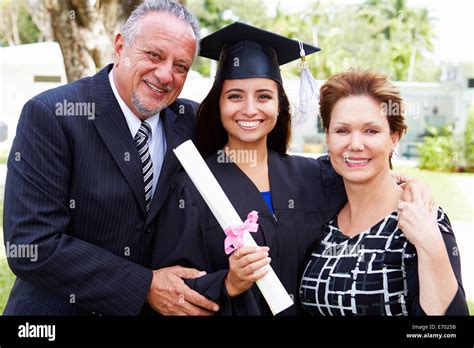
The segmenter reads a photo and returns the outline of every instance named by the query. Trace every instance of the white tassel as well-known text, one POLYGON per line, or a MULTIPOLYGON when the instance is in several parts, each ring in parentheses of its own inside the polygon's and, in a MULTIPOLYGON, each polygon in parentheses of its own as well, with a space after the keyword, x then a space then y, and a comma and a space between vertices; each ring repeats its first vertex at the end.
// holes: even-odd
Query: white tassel
POLYGON ((298 41, 299 43, 301 60, 300 70, 301 68, 298 101, 295 109, 293 113, 294 123, 296 125, 305 122, 310 115, 318 115, 319 111, 319 85, 312 75, 309 69, 306 61, 304 48, 302 42, 298 41))

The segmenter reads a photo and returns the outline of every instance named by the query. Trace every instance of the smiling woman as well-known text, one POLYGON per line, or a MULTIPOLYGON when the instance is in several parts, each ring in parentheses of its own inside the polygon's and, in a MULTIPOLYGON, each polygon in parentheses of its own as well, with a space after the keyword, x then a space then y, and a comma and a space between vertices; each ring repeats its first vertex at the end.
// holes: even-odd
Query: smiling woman
POLYGON ((418 188, 414 185, 410 186, 408 202, 401 202, 404 192, 391 177, 391 156, 400 138, 406 130, 403 113, 392 115, 387 113, 386 103, 402 104, 400 94, 386 76, 369 71, 354 70, 333 76, 321 87, 320 109, 331 163, 337 173, 342 176, 349 202, 323 228, 321 245, 314 250, 304 272, 300 288, 300 295, 305 309, 313 315, 457 315, 468 314, 461 278, 459 254, 452 251, 457 247, 449 219, 440 207, 424 207, 418 188))
POLYGON ((206 98, 201 105, 198 113, 197 132, 197 146, 203 157, 213 153, 228 145, 229 140, 233 145, 239 145, 235 142, 244 140, 250 142, 261 139, 264 134, 267 147, 279 153, 286 153, 291 135, 291 118, 288 99, 282 85, 270 79, 260 78, 250 78, 246 79, 233 79, 215 82, 206 98), (238 110, 243 110, 239 115, 238 110))
POLYGON ((375 172, 379 172, 384 169, 391 160, 391 156, 399 140, 401 135, 399 130, 391 130, 386 116, 381 113, 380 103, 371 97, 363 96, 350 96, 342 98, 335 104, 331 113, 331 121, 327 133, 326 141, 331 153, 333 167, 347 180, 356 181, 364 181, 373 176, 375 172))

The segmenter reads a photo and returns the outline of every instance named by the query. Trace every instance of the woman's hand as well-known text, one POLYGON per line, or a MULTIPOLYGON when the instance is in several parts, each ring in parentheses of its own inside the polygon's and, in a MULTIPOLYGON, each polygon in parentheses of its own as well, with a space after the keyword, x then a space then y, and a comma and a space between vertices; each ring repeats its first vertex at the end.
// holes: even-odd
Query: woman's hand
POLYGON ((458 289, 458 283, 451 264, 441 232, 438 226, 437 219, 438 206, 434 206, 430 211, 424 204, 419 190, 416 185, 410 184, 408 190, 410 190, 411 202, 406 202, 400 201, 398 206, 399 210, 398 220, 398 224, 406 237, 416 248, 418 260, 419 296, 419 302, 424 312, 429 315, 444 315, 447 309, 455 296, 458 289))
POLYGON ((406 189, 407 191, 408 201, 399 201, 398 206, 398 225, 408 239, 417 249, 420 248, 427 249, 435 243, 436 243, 437 247, 440 241, 442 244, 442 237, 437 222, 437 216, 438 208, 435 204, 430 210, 425 205, 419 189, 417 185, 410 183, 406 189))
POLYGON ((226 290, 230 297, 234 297, 248 290, 253 284, 253 283, 261 278, 267 273, 269 269, 268 267, 262 268, 270 263, 271 260, 268 256, 269 247, 255 247, 242 247, 233 252, 229 258, 229 271, 226 277, 225 282, 226 290))

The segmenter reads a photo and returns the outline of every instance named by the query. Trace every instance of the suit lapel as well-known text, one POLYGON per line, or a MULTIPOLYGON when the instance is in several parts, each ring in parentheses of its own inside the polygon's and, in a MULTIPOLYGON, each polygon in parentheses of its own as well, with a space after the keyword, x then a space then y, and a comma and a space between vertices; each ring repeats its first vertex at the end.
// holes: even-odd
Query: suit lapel
POLYGON ((124 116, 116 99, 111 88, 108 78, 108 74, 112 68, 112 65, 108 65, 92 78, 90 90, 91 101, 95 103, 96 111, 96 116, 93 123, 105 144, 127 181, 141 209, 145 214, 144 185, 143 187, 142 166, 135 144, 124 116))

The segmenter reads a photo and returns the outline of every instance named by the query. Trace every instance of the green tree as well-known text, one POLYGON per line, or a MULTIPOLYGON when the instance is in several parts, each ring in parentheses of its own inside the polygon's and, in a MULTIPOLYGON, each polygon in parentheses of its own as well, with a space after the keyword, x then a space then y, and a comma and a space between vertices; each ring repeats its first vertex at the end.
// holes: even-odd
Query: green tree
POLYGON ((229 0, 225 1, 219 0, 188 0, 187 6, 198 18, 202 27, 205 28, 210 32, 212 32, 236 21, 241 21, 258 26, 265 26, 269 20, 268 9, 263 0, 248 0, 244 1, 238 0, 229 0))
MULTIPOLYGON (((366 18, 372 23, 376 23, 376 33, 381 33, 388 44, 390 55, 390 61, 393 65, 393 78, 397 80, 419 80, 424 77, 429 69, 425 69, 427 61, 423 61, 426 53, 433 52, 433 40, 435 35, 432 24, 432 19, 429 15, 429 11, 425 8, 408 8, 406 0, 385 1, 370 0, 360 6, 360 16, 366 18)), ((435 71, 434 74, 439 74, 439 71, 435 71)))
MULTIPOLYGON (((186 4, 190 11, 195 14, 198 19, 203 30, 203 35, 209 34, 223 27, 236 21, 239 21, 260 27, 267 28, 270 21, 267 8, 263 0, 248 0, 244 1, 238 0, 230 0, 226 1, 218 0, 188 0, 186 4)), ((208 59, 198 57, 192 68, 205 76, 210 76, 210 63, 208 59)))
POLYGON ((76 80, 84 76, 94 74, 100 68, 111 62, 113 57, 113 38, 128 17, 135 6, 143 0, 103 0, 99 1, 67 0, 0 0, 0 44, 16 45, 40 41, 44 39, 53 39, 59 43, 62 53, 67 76, 69 81, 76 80))
POLYGON ((299 31, 301 36, 314 37, 314 32, 317 32, 318 43, 322 50, 320 54, 314 55, 314 64, 311 64, 313 74, 319 78, 324 79, 333 74, 347 69, 351 67, 368 68, 375 68, 381 72, 388 74, 392 80, 407 80, 432 81, 438 79, 440 71, 428 57, 433 49, 432 41, 434 36, 431 18, 427 9, 412 9, 407 7, 405 0, 395 1, 368 1, 362 4, 342 5, 335 3, 330 4, 317 2, 310 5, 305 11, 302 21, 305 25, 299 31))
POLYGON ((0 0, 0 46, 11 46, 37 42, 41 37, 41 33, 35 24, 28 10, 28 6, 26 0, 0 0))

